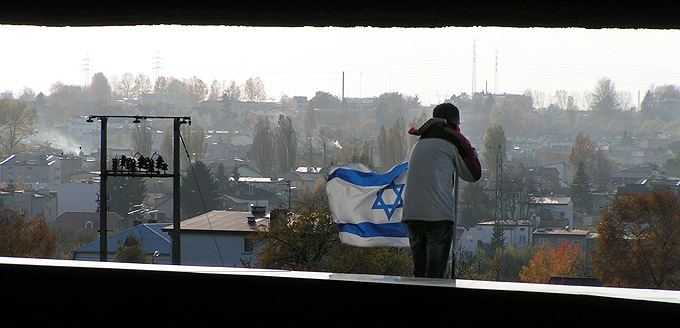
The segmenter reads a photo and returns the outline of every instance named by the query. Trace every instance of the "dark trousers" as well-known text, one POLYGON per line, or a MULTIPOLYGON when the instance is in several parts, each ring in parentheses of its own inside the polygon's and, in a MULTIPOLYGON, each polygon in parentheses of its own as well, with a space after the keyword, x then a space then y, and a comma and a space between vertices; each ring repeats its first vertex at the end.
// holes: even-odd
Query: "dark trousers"
POLYGON ((408 230, 409 240, 413 261, 413 273, 415 277, 441 278, 445 278, 448 258, 452 248, 453 226, 453 221, 405 221, 408 230))

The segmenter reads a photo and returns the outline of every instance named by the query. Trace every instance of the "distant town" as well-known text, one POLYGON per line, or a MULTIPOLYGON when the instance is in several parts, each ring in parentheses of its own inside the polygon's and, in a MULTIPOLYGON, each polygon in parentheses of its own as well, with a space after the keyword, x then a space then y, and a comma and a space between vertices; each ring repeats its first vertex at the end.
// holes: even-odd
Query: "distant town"
MULTIPOLYGON (((210 208, 190 210, 190 204, 181 210, 188 234, 205 229, 223 229, 223 235, 238 244, 220 261, 207 255, 187 256, 186 263, 201 265, 241 266, 252 259, 255 253, 245 237, 254 231, 253 224, 267 218, 278 209, 291 209, 299 192, 323 184, 330 165, 360 161, 377 171, 386 170, 406 157, 415 138, 406 134, 409 127, 425 122, 435 104, 420 104, 419 98, 390 91, 372 98, 349 98, 320 91, 312 98, 282 95, 277 101, 266 95, 263 81, 253 78, 241 84, 222 85, 215 81, 209 85, 197 79, 158 78, 153 85, 148 77, 128 75, 111 81, 99 72, 87 87, 55 83, 48 95, 27 89, 21 94, 2 93, 3 110, 35 111, 35 120, 21 123, 3 122, 0 167, 0 205, 43 220, 62 229, 99 231, 98 215, 100 123, 87 122, 88 115, 190 116, 193 123, 182 132, 187 145, 182 150, 182 173, 188 176, 193 162, 205 164, 217 185, 210 208), (205 226, 205 209, 223 223, 211 227, 205 226)), ((585 105, 577 107, 574 95, 565 91, 539 96, 529 90, 523 94, 463 93, 442 101, 453 102, 461 111, 461 132, 468 137, 482 159, 484 175, 474 188, 463 183, 459 203, 458 246, 472 253, 494 238, 494 226, 503 223, 505 244, 518 248, 546 243, 556 246, 565 241, 579 245, 584 253, 593 249, 602 210, 620 193, 643 194, 658 188, 677 189, 680 184, 680 137, 676 129, 680 115, 680 90, 674 86, 660 86, 640 96, 634 106, 630 95, 617 94, 615 82, 603 77, 584 98, 585 105), (574 190, 577 159, 585 164, 586 188, 574 190)), ((172 223, 172 180, 145 178, 140 199, 116 205, 116 191, 110 193, 109 235, 125 240, 124 234, 156 236, 144 238, 144 248, 154 263, 169 263, 168 225, 172 223)), ((171 127, 163 120, 145 120, 143 124, 125 120, 110 120, 108 128, 108 156, 160 155, 170 160, 171 127)), ((94 240, 58 254, 64 258, 97 260, 98 249, 94 240)), ((116 253, 114 241, 110 247, 111 257, 116 253)), ((199 245, 200 233, 193 237, 199 245)))

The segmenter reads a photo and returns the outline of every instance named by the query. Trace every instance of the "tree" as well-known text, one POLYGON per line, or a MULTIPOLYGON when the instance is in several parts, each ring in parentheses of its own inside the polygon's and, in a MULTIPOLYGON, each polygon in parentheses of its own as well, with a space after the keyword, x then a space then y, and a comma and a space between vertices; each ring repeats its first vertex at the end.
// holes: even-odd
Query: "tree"
POLYGON ((673 107, 667 105, 665 100, 674 100, 680 98, 680 88, 674 85, 662 85, 647 91, 640 105, 640 110, 643 118, 649 120, 658 119, 668 121, 670 121, 678 118, 678 113, 672 110, 673 107))
POLYGON ((4 154, 9 155, 15 152, 15 149, 21 142, 37 132, 35 126, 38 120, 37 110, 33 107, 27 107, 26 102, 20 102, 12 103, 4 99, 0 101, 0 150, 4 154))
POLYGON ((130 72, 125 72, 120 78, 113 81, 113 88, 116 95, 122 98, 126 98, 128 99, 132 98, 133 90, 135 82, 134 77, 130 72))
POLYGON ((459 205, 460 221, 459 221, 461 225, 469 228, 473 227, 479 222, 489 220, 494 214, 493 212, 494 206, 491 199, 484 191, 484 183, 470 183, 464 182, 460 191, 460 201, 459 205))
POLYGON ((287 172, 295 168, 297 148, 297 136, 293 126, 292 120, 287 116, 280 114, 278 121, 278 125, 276 133, 276 145, 277 147, 276 151, 278 162, 280 172, 287 172))
POLYGON ((64 259, 72 259, 72 250, 95 241, 98 239, 98 231, 84 227, 76 230, 71 228, 67 228, 59 225, 51 224, 49 227, 51 232, 55 234, 56 240, 56 251, 55 258, 64 259))
POLYGON ((265 89, 264 84, 259 77, 254 78, 250 78, 246 80, 243 87, 243 91, 245 100, 252 102, 261 102, 265 101, 267 97, 265 89))
POLYGON ((269 121, 265 118, 258 120, 258 121, 255 127, 255 133, 253 139, 253 143, 250 150, 250 158, 261 174, 267 176, 273 174, 273 164, 275 151, 274 140, 274 135, 271 130, 269 121))
POLYGON ((135 79, 135 82, 132 91, 132 96, 136 98, 143 94, 151 92, 153 90, 153 86, 149 77, 142 73, 139 73, 135 79))
POLYGON ((499 147, 501 159, 505 162, 506 152, 506 145, 507 141, 502 125, 494 124, 487 129, 484 137, 482 157, 482 164, 491 172, 491 176, 494 180, 496 176, 497 158, 499 154, 499 147))
POLYGON ((107 104, 112 100, 112 89, 110 85, 108 80, 103 73, 99 72, 94 75, 91 83, 88 88, 87 93, 87 99, 92 102, 102 105, 107 104))
MULTIPOLYGON (((147 157, 152 155, 152 133, 148 121, 144 120, 134 128, 132 132, 133 146, 133 150, 143 156, 147 157)), ((168 159, 173 157, 167 157, 168 159)))
POLYGON ((144 251, 141 243, 137 237, 131 234, 129 234, 126 238, 125 242, 122 244, 119 243, 115 257, 115 262, 140 263, 148 263, 147 257, 144 251))
POLYGON ((313 140, 314 136, 317 126, 317 122, 316 111, 311 102, 308 102, 305 107, 305 112, 303 116, 303 129, 304 136, 307 141, 308 165, 310 166, 314 166, 313 153, 313 140))
POLYGON ((379 130, 378 134, 376 138, 377 146, 378 158, 383 168, 384 167, 389 167, 389 156, 388 152, 389 146, 387 131, 384 126, 381 126, 379 130))
POLYGON ((28 217, 23 212, 2 208, 0 211, 0 256, 24 257, 37 258, 54 258, 56 251, 56 237, 49 229, 44 219, 28 217))
POLYGON ((232 80, 229 86, 224 90, 223 99, 227 100, 236 101, 241 100, 242 96, 242 88, 236 84, 236 82, 232 80))
MULTIPOLYGON (((180 153, 184 154, 188 153, 192 162, 198 162, 203 160, 207 152, 207 143, 204 130, 201 126, 183 124, 180 128, 181 138, 180 143, 180 153)), ((182 161, 187 160, 185 156, 180 156, 182 161)))
POLYGON ((574 208, 581 210, 589 214, 592 212, 592 207, 593 203, 591 191, 591 187, 589 175, 584 162, 582 161, 577 164, 576 170, 572 178, 571 187, 572 199, 574 208))
POLYGON ((372 140, 366 140, 359 143, 355 143, 345 142, 341 143, 342 147, 341 156, 340 161, 346 163, 361 163, 372 169, 376 169, 372 159, 373 157, 373 144, 372 140))
POLYGON ((193 163, 187 172, 187 174, 182 176, 180 188, 180 200, 184 218, 189 218, 220 208, 220 196, 219 187, 215 178, 211 170, 203 161, 193 163))
POLYGON ((372 104, 375 109, 376 122, 377 126, 392 126, 397 119, 405 117, 408 110, 419 107, 418 97, 409 97, 396 92, 386 92, 373 100, 372 104))
POLYGON ((325 166, 328 165, 329 148, 331 147, 331 132, 329 128, 324 126, 322 126, 318 128, 318 134, 322 149, 323 157, 323 164, 321 165, 325 166))
POLYGON ((388 157, 389 161, 387 166, 384 168, 389 168, 406 159, 408 152, 407 145, 408 147, 407 130, 404 119, 401 117, 394 121, 394 124, 388 134, 388 142, 390 146, 388 149, 388 157))
POLYGON ((197 104, 204 100, 208 96, 209 89, 205 82, 193 75, 189 80, 184 82, 185 88, 185 94, 188 100, 193 104, 197 104))
MULTIPOLYGON (((128 177, 107 177, 107 194, 109 197, 107 204, 109 208, 108 210, 116 213, 123 217, 129 217, 128 213, 133 210, 134 205, 138 205, 144 202, 146 195, 146 182, 144 178, 128 177)), ((99 200, 96 201, 99 205, 99 200)))
POLYGON ((387 169, 395 165, 405 159, 408 154, 408 150, 409 140, 407 139, 406 126, 402 117, 395 120, 388 133, 382 125, 377 138, 378 144, 378 152, 380 161, 383 168, 387 169))
POLYGON ((219 100, 224 94, 224 90, 222 84, 216 80, 213 80, 213 81, 210 86, 208 97, 208 100, 215 101, 219 100))
POLYGON ((337 109, 341 107, 342 101, 338 97, 327 92, 321 91, 317 91, 312 99, 310 99, 311 106, 314 108, 323 109, 337 109))
POLYGON ((604 151, 598 148, 597 142, 591 140, 589 134, 580 131, 575 137, 572 146, 567 155, 567 160, 574 173, 580 162, 583 162, 587 170, 589 177, 593 177, 592 182, 601 190, 605 190, 608 184, 611 173, 615 171, 616 166, 614 162, 605 155, 604 151))
POLYGON ((607 286, 642 288, 680 289, 680 197, 670 189, 656 189, 646 194, 625 194, 617 195, 610 205, 602 212, 601 221, 596 230, 598 236, 596 242, 597 251, 591 256, 595 273, 603 284, 607 286))
POLYGON ((567 155, 567 160, 573 172, 575 171, 579 162, 583 162, 590 171, 592 159, 599 145, 594 141, 590 139, 590 135, 583 132, 579 132, 575 137, 572 145, 567 155))
POLYGON ((615 111, 620 111, 621 107, 615 85, 610 79, 606 78, 599 79, 595 88, 591 96, 591 100, 589 106, 589 110, 604 113, 609 113, 615 111))
POLYGON ((329 208, 324 184, 320 183, 311 190, 304 190, 295 204, 293 212, 286 217, 275 220, 270 220, 269 225, 261 228, 252 240, 259 250, 257 254, 258 258, 257 267, 275 269, 365 274, 398 275, 409 275, 410 271, 411 261, 407 251, 400 248, 377 247, 363 248, 340 244, 337 227, 334 222, 332 213, 329 208))
POLYGON ((609 185, 611 174, 616 171, 616 166, 615 162, 606 155, 602 149, 597 149, 593 155, 591 162, 591 166, 590 170, 593 184, 597 189, 601 191, 605 191, 609 185))
POLYGON ((556 249, 546 245, 541 245, 539 250, 534 256, 527 266, 523 267, 519 274, 520 279, 524 282, 537 283, 548 283, 551 277, 580 277, 584 275, 585 271, 585 257, 581 250, 579 245, 575 245, 565 240, 556 249))

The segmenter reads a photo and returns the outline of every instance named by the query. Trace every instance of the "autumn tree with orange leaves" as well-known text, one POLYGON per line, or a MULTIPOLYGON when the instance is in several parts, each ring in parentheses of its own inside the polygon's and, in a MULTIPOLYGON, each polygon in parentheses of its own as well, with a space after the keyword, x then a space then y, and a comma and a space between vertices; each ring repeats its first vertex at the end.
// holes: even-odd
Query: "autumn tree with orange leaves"
POLYGON ((680 289, 680 197, 670 189, 656 189, 647 194, 638 195, 630 194, 618 195, 604 211, 597 229, 597 251, 592 257, 595 273, 605 286, 640 288, 680 289))
POLYGON ((56 237, 49 229, 45 221, 39 218, 28 217, 22 212, 9 209, 0 209, 0 256, 39 258, 54 258, 56 251, 56 237))
POLYGON ((580 246, 568 242, 564 242, 557 247, 553 248, 546 244, 540 246, 541 249, 537 252, 527 266, 523 267, 519 274, 521 281, 533 283, 548 283, 551 277, 583 277, 585 270, 584 255, 581 251, 580 246))

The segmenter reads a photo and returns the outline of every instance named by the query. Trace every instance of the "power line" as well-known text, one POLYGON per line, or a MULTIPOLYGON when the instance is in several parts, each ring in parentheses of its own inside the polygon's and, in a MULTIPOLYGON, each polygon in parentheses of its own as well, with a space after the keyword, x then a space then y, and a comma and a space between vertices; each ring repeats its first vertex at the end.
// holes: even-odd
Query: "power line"
POLYGON ((195 168, 193 164, 189 153, 182 135, 179 133, 180 138, 183 147, 187 156, 194 180, 199 197, 202 205, 205 212, 206 219, 208 223, 218 255, 223 266, 224 264, 223 258, 218 244, 215 235, 208 213, 207 206, 205 205, 205 201, 200 188, 196 174, 195 168))

